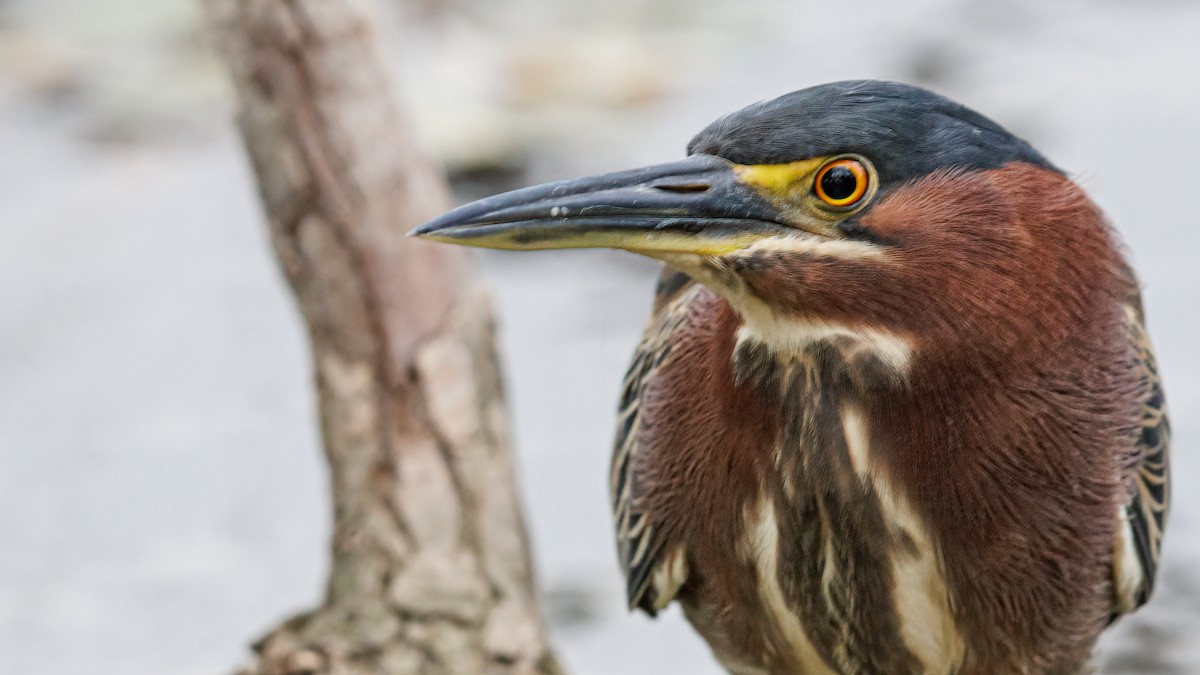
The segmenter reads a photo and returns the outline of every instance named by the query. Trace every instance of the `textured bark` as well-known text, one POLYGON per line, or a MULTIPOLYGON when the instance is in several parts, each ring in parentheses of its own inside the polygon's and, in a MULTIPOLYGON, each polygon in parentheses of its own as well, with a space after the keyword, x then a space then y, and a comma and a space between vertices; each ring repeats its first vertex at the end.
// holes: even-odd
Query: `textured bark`
POLYGON ((474 281, 462 252, 406 238, 404 232, 447 207, 447 190, 435 167, 416 149, 411 131, 394 103, 367 11, 355 0, 204 0, 218 47, 230 67, 240 102, 239 123, 257 175, 273 245, 309 328, 334 508, 332 567, 323 606, 285 622, 254 645, 258 656, 244 673, 558 673, 548 645, 536 597, 507 438, 501 386, 494 350, 489 300, 474 281))

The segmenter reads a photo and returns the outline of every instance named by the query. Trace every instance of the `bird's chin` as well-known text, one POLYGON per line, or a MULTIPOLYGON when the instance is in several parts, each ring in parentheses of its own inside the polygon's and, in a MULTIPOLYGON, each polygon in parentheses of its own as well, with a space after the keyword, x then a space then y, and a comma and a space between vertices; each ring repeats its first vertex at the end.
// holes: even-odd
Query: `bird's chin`
POLYGON ((684 273, 730 303, 734 308, 744 315, 754 301, 749 290, 737 271, 737 259, 748 249, 741 249, 735 253, 719 256, 682 252, 668 252, 658 251, 650 252, 634 251, 652 258, 658 259, 672 268, 684 273))

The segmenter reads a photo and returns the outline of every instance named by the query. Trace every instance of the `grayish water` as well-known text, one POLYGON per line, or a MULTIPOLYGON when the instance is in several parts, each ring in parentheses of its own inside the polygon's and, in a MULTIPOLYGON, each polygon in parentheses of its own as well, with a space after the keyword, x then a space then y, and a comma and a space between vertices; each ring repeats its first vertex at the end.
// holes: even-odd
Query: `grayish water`
MULTIPOLYGON (((47 673, 213 673, 237 664, 249 641, 282 617, 318 602, 322 588, 329 517, 301 327, 268 252, 250 175, 231 126, 219 75, 205 59, 190 2, 0 0, 0 542, 0 671, 47 673)), ((871 76, 923 81, 984 111, 1027 137, 1084 183, 1121 229, 1140 271, 1175 423, 1175 498, 1161 586, 1153 603, 1105 638, 1102 673, 1200 672, 1200 501, 1192 487, 1200 474, 1195 452, 1200 386, 1196 197, 1200 90, 1200 6, 1185 2, 924 0, 914 3, 756 3, 614 2, 598 8, 530 0, 467 4, 430 1, 418 22, 388 33, 421 134, 453 168, 511 180, 539 180, 671 159, 706 121, 746 103, 833 78, 871 76)), ((626 615, 610 535, 606 482, 612 415, 622 373, 648 310, 654 265, 614 252, 479 256, 497 298, 525 501, 556 641, 570 669, 581 674, 717 673, 706 649, 674 610, 657 621, 626 615)))

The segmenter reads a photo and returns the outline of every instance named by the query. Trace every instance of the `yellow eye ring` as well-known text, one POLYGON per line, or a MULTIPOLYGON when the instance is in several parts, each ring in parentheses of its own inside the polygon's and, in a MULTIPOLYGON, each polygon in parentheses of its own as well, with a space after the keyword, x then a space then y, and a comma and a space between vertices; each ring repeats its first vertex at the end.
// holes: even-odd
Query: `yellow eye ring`
POLYGON ((814 182, 813 189, 817 197, 826 205, 834 208, 843 209, 854 205, 866 195, 870 177, 866 167, 857 159, 843 158, 829 162, 818 171, 814 182))

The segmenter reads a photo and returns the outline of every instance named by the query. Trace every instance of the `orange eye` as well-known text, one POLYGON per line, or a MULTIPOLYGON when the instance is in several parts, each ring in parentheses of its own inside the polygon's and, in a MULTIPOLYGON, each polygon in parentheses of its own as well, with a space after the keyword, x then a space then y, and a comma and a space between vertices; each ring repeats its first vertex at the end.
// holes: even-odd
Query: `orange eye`
POLYGON ((814 184, 815 195, 827 205, 836 208, 845 208, 853 205, 860 201, 866 193, 869 181, 869 175, 863 163, 853 159, 845 158, 833 161, 825 165, 818 171, 814 184))

